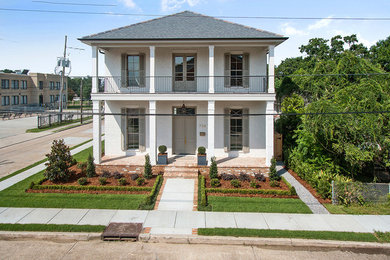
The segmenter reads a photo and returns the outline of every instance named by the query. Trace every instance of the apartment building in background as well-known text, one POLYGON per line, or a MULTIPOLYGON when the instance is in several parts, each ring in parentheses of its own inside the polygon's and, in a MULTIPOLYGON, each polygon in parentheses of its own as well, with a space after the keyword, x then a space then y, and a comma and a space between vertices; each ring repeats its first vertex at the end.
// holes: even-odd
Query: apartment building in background
MULTIPOLYGON (((1 101, 0 106, 0 110, 11 110, 20 109, 28 107, 35 107, 58 108, 60 99, 60 93, 61 79, 60 75, 39 73, 30 73, 26 70, 22 71, 16 71, 16 73, 6 73, 0 72, 0 80, 1 84, 0 89, 0 95, 1 101)), ((63 102, 63 107, 66 107, 68 95, 67 84, 67 77, 65 77, 64 89, 62 94, 63 102)))

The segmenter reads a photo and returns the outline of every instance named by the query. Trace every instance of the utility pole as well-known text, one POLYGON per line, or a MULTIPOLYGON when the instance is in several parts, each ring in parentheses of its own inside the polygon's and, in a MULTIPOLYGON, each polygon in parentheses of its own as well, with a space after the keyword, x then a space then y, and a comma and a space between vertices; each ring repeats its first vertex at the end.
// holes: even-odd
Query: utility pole
POLYGON ((80 89, 80 122, 82 126, 83 123, 83 114, 82 116, 83 110, 83 78, 81 78, 80 89))
POLYGON ((61 81, 60 92, 60 106, 59 108, 60 118, 62 122, 62 117, 63 99, 62 94, 64 86, 64 77, 65 73, 66 59, 67 39, 67 36, 65 35, 64 53, 64 55, 62 63, 61 81))

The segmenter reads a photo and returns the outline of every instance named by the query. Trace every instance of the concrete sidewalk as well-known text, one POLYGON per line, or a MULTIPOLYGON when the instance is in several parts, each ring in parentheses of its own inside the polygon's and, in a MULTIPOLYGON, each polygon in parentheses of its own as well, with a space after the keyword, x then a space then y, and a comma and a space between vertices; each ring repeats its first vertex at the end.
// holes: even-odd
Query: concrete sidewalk
POLYGON ((186 211, 167 211, 161 210, 153 211, 131 210, 87 209, 64 209, 42 208, 0 208, 0 223, 16 223, 25 224, 29 223, 54 224, 95 225, 107 225, 112 222, 130 222, 143 223, 145 227, 151 227, 151 234, 183 234, 192 235, 192 228, 212 228, 216 227, 227 228, 274 229, 289 230, 326 231, 365 232, 372 232, 377 231, 390 232, 390 215, 341 215, 319 214, 294 214, 272 213, 250 213, 216 212, 186 211))

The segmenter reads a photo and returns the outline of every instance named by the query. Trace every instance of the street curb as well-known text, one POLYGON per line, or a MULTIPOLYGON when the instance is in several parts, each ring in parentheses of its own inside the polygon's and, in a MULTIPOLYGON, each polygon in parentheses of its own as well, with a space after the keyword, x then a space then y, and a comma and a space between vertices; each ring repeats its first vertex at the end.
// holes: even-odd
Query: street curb
POLYGON ((101 240, 101 233, 94 233, 72 232, 37 232, 31 231, 33 232, 21 231, 0 231, 0 240, 21 240, 28 239, 41 240, 60 241, 64 241, 68 242, 75 241, 80 241, 101 240))
POLYGON ((380 249, 390 255, 390 243, 361 242, 351 241, 320 240, 308 239, 275 238, 236 237, 220 236, 170 235, 140 234, 139 241, 146 243, 160 243, 183 244, 198 244, 221 245, 238 245, 264 247, 282 247, 284 248, 289 247, 300 248, 323 249, 339 249, 376 250, 380 249))

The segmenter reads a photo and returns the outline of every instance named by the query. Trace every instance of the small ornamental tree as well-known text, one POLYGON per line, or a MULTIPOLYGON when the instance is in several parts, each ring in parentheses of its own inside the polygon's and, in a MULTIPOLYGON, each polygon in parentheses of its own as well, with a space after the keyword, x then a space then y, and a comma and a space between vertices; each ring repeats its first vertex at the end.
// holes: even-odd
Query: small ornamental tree
POLYGON ((66 181, 69 177, 70 173, 69 168, 73 163, 73 159, 69 147, 65 143, 63 139, 58 140, 54 140, 51 147, 51 152, 46 155, 48 162, 44 164, 47 166, 45 171, 44 176, 51 181, 55 182, 62 181, 66 181))
POLYGON ((275 158, 272 158, 271 161, 271 163, 269 175, 269 179, 272 181, 278 181, 282 178, 277 174, 276 167, 276 162, 275 158))
POLYGON ((216 158, 214 157, 211 158, 211 163, 210 167, 209 174, 210 179, 213 179, 218 178, 218 169, 217 167, 216 158))
POLYGON ((147 179, 151 179, 152 177, 152 166, 150 162, 150 158, 148 154, 146 155, 145 156, 145 162, 143 176, 147 179))
POLYGON ((87 162, 86 173, 87 177, 92 177, 96 176, 95 166, 94 161, 94 159, 90 153, 88 156, 87 162))

